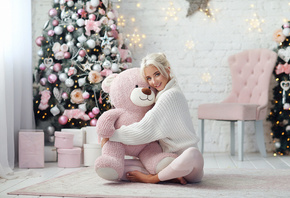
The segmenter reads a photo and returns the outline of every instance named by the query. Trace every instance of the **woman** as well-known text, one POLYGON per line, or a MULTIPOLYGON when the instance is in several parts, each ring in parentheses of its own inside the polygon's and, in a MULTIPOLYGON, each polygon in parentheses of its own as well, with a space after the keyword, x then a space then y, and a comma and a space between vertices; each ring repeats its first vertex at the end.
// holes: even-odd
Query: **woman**
MULTIPOLYGON (((171 72, 169 63, 166 57, 163 53, 153 53, 155 54, 150 54, 143 58, 141 64, 141 71, 142 75, 149 85, 157 90, 156 102, 153 108, 147 112, 143 119, 139 122, 128 126, 123 126, 119 129, 115 131, 114 135, 109 139, 112 141, 121 142, 128 145, 144 144, 158 140, 164 152, 172 152, 180 155, 175 159, 166 167, 157 174, 155 175, 147 175, 137 171, 132 171, 127 173, 127 178, 131 181, 150 183, 157 183, 161 181, 176 180, 182 184, 186 184, 188 182, 200 182, 203 176, 203 165, 204 163, 202 155, 197 148, 197 143, 199 139, 196 134, 192 123, 187 102, 174 77, 171 72)), ((101 143, 105 144, 106 140, 101 143)))

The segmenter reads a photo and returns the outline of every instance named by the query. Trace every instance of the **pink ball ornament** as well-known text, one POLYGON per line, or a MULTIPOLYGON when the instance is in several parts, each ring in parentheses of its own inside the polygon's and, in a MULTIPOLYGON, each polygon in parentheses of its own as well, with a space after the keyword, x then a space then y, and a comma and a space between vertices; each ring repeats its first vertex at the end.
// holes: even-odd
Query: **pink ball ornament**
POLYGON ((58 120, 59 124, 63 125, 67 124, 68 121, 68 117, 65 116, 63 115, 59 117, 58 120))
POLYGON ((53 8, 49 10, 48 15, 51 17, 53 17, 57 15, 57 10, 54 8, 53 8))
POLYGON ((48 77, 48 82, 52 84, 56 82, 57 80, 57 76, 54 74, 50 74, 48 77))
POLYGON ((40 47, 42 45, 42 41, 43 41, 46 39, 42 36, 40 36, 36 38, 35 43, 40 47))
POLYGON ((90 118, 94 118, 95 116, 95 114, 91 112, 89 112, 88 115, 90 118))
POLYGON ((39 69, 43 71, 46 69, 45 65, 43 63, 39 65, 39 69))
POLYGON ((113 30, 116 30, 117 28, 118 27, 114 24, 113 24, 109 27, 113 30))
POLYGON ((68 93, 64 92, 62 93, 62 97, 64 100, 68 99, 68 93))
POLYGON ((97 115, 100 111, 99 108, 95 107, 92 109, 93 114, 97 115))
POLYGON ((55 65, 54 63, 53 69, 55 72, 59 72, 62 68, 62 67, 60 63, 56 63, 55 65))
POLYGON ((80 9, 76 12, 80 15, 81 15, 85 13, 85 10, 84 9, 80 9))
POLYGON ((41 78, 40 80, 40 84, 43 86, 45 86, 47 81, 47 79, 45 78, 41 78))
POLYGON ((55 33, 54 30, 49 30, 48 32, 48 36, 51 36, 51 38, 54 34, 55 33))
POLYGON ((96 120, 95 118, 91 120, 90 123, 91 126, 96 126, 97 122, 97 118, 96 120))
POLYGON ((132 58, 130 57, 129 56, 126 60, 126 62, 131 63, 132 63, 132 58))
POLYGON ((79 55, 82 57, 84 57, 86 54, 85 50, 80 50, 79 55))
POLYGON ((90 94, 89 93, 85 91, 82 95, 84 99, 88 99, 90 96, 90 94))
POLYGON ((116 39, 118 39, 118 32, 116 30, 112 30, 111 32, 111 36, 112 36, 116 39))
POLYGON ((58 26, 59 22, 58 20, 53 20, 52 25, 54 26, 58 26))
POLYGON ((74 30, 74 26, 73 25, 69 25, 68 24, 67 29, 69 32, 73 32, 74 30))
POLYGON ((65 52, 64 54, 64 58, 67 59, 69 59, 71 56, 70 52, 65 52))
POLYGON ((94 14, 90 14, 89 17, 89 19, 95 21, 96 17, 94 14))
POLYGON ((290 28, 290 24, 286 23, 288 24, 284 24, 283 27, 284 28, 290 28))

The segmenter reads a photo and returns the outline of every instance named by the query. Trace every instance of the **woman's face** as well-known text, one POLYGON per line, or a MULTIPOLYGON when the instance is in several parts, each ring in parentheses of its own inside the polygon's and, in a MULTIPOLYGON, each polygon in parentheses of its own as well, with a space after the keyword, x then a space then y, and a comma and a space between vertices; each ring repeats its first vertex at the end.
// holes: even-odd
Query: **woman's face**
MULTIPOLYGON (((163 90, 166 85, 170 79, 168 77, 168 79, 160 73, 160 72, 155 66, 151 65, 144 69, 145 77, 148 83, 151 87, 153 87, 159 91, 163 90)), ((169 75, 169 71, 167 71, 168 73, 169 75)))

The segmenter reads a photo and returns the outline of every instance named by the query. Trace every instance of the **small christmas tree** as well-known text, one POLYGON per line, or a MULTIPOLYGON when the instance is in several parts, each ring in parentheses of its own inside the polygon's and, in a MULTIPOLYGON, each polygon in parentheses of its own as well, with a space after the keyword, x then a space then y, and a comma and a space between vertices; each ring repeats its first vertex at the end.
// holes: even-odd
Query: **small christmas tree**
POLYGON ((272 101, 273 105, 271 109, 270 114, 267 119, 269 121, 273 124, 271 128, 273 141, 276 148, 275 154, 282 155, 289 154, 290 138, 290 84, 290 66, 289 62, 290 58, 290 21, 285 24, 279 29, 275 31, 274 36, 274 40, 280 45, 274 50, 278 53, 278 57, 275 69, 273 73, 275 77, 277 84, 273 89, 273 95, 274 97, 272 101))
POLYGON ((44 26, 42 36, 37 37, 35 42, 40 48, 38 52, 39 61, 34 71, 34 109, 37 128, 42 128, 46 133, 47 140, 53 143, 53 134, 55 130, 61 130, 61 128, 78 128, 95 125, 99 116, 105 111, 111 108, 109 101, 108 95, 102 91, 101 84, 104 78, 113 73, 118 73, 126 69, 131 66, 132 59, 130 53, 125 44, 117 26, 117 13, 113 8, 110 0, 53 0, 53 7, 48 11, 49 19, 44 26))

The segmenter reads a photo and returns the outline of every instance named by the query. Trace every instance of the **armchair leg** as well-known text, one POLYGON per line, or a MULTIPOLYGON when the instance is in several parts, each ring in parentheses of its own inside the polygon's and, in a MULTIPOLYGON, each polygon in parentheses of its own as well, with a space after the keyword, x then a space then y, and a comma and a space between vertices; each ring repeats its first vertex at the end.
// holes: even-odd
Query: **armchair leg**
POLYGON ((238 153, 240 162, 241 161, 243 161, 243 157, 244 145, 244 125, 245 121, 243 121, 239 120, 238 123, 238 134, 239 146, 238 153))
POLYGON ((204 149, 204 119, 199 119, 199 124, 198 129, 200 137, 200 141, 199 145, 201 153, 203 153, 204 149))
POLYGON ((264 135, 263 124, 263 120, 257 120, 256 122, 255 120, 256 135, 256 139, 258 146, 260 152, 263 157, 267 157, 267 155, 265 145, 264 135))
POLYGON ((230 130, 231 134, 230 133, 231 137, 231 148, 230 146, 231 151, 231 155, 234 156, 235 154, 235 121, 230 121, 231 131, 230 130))

